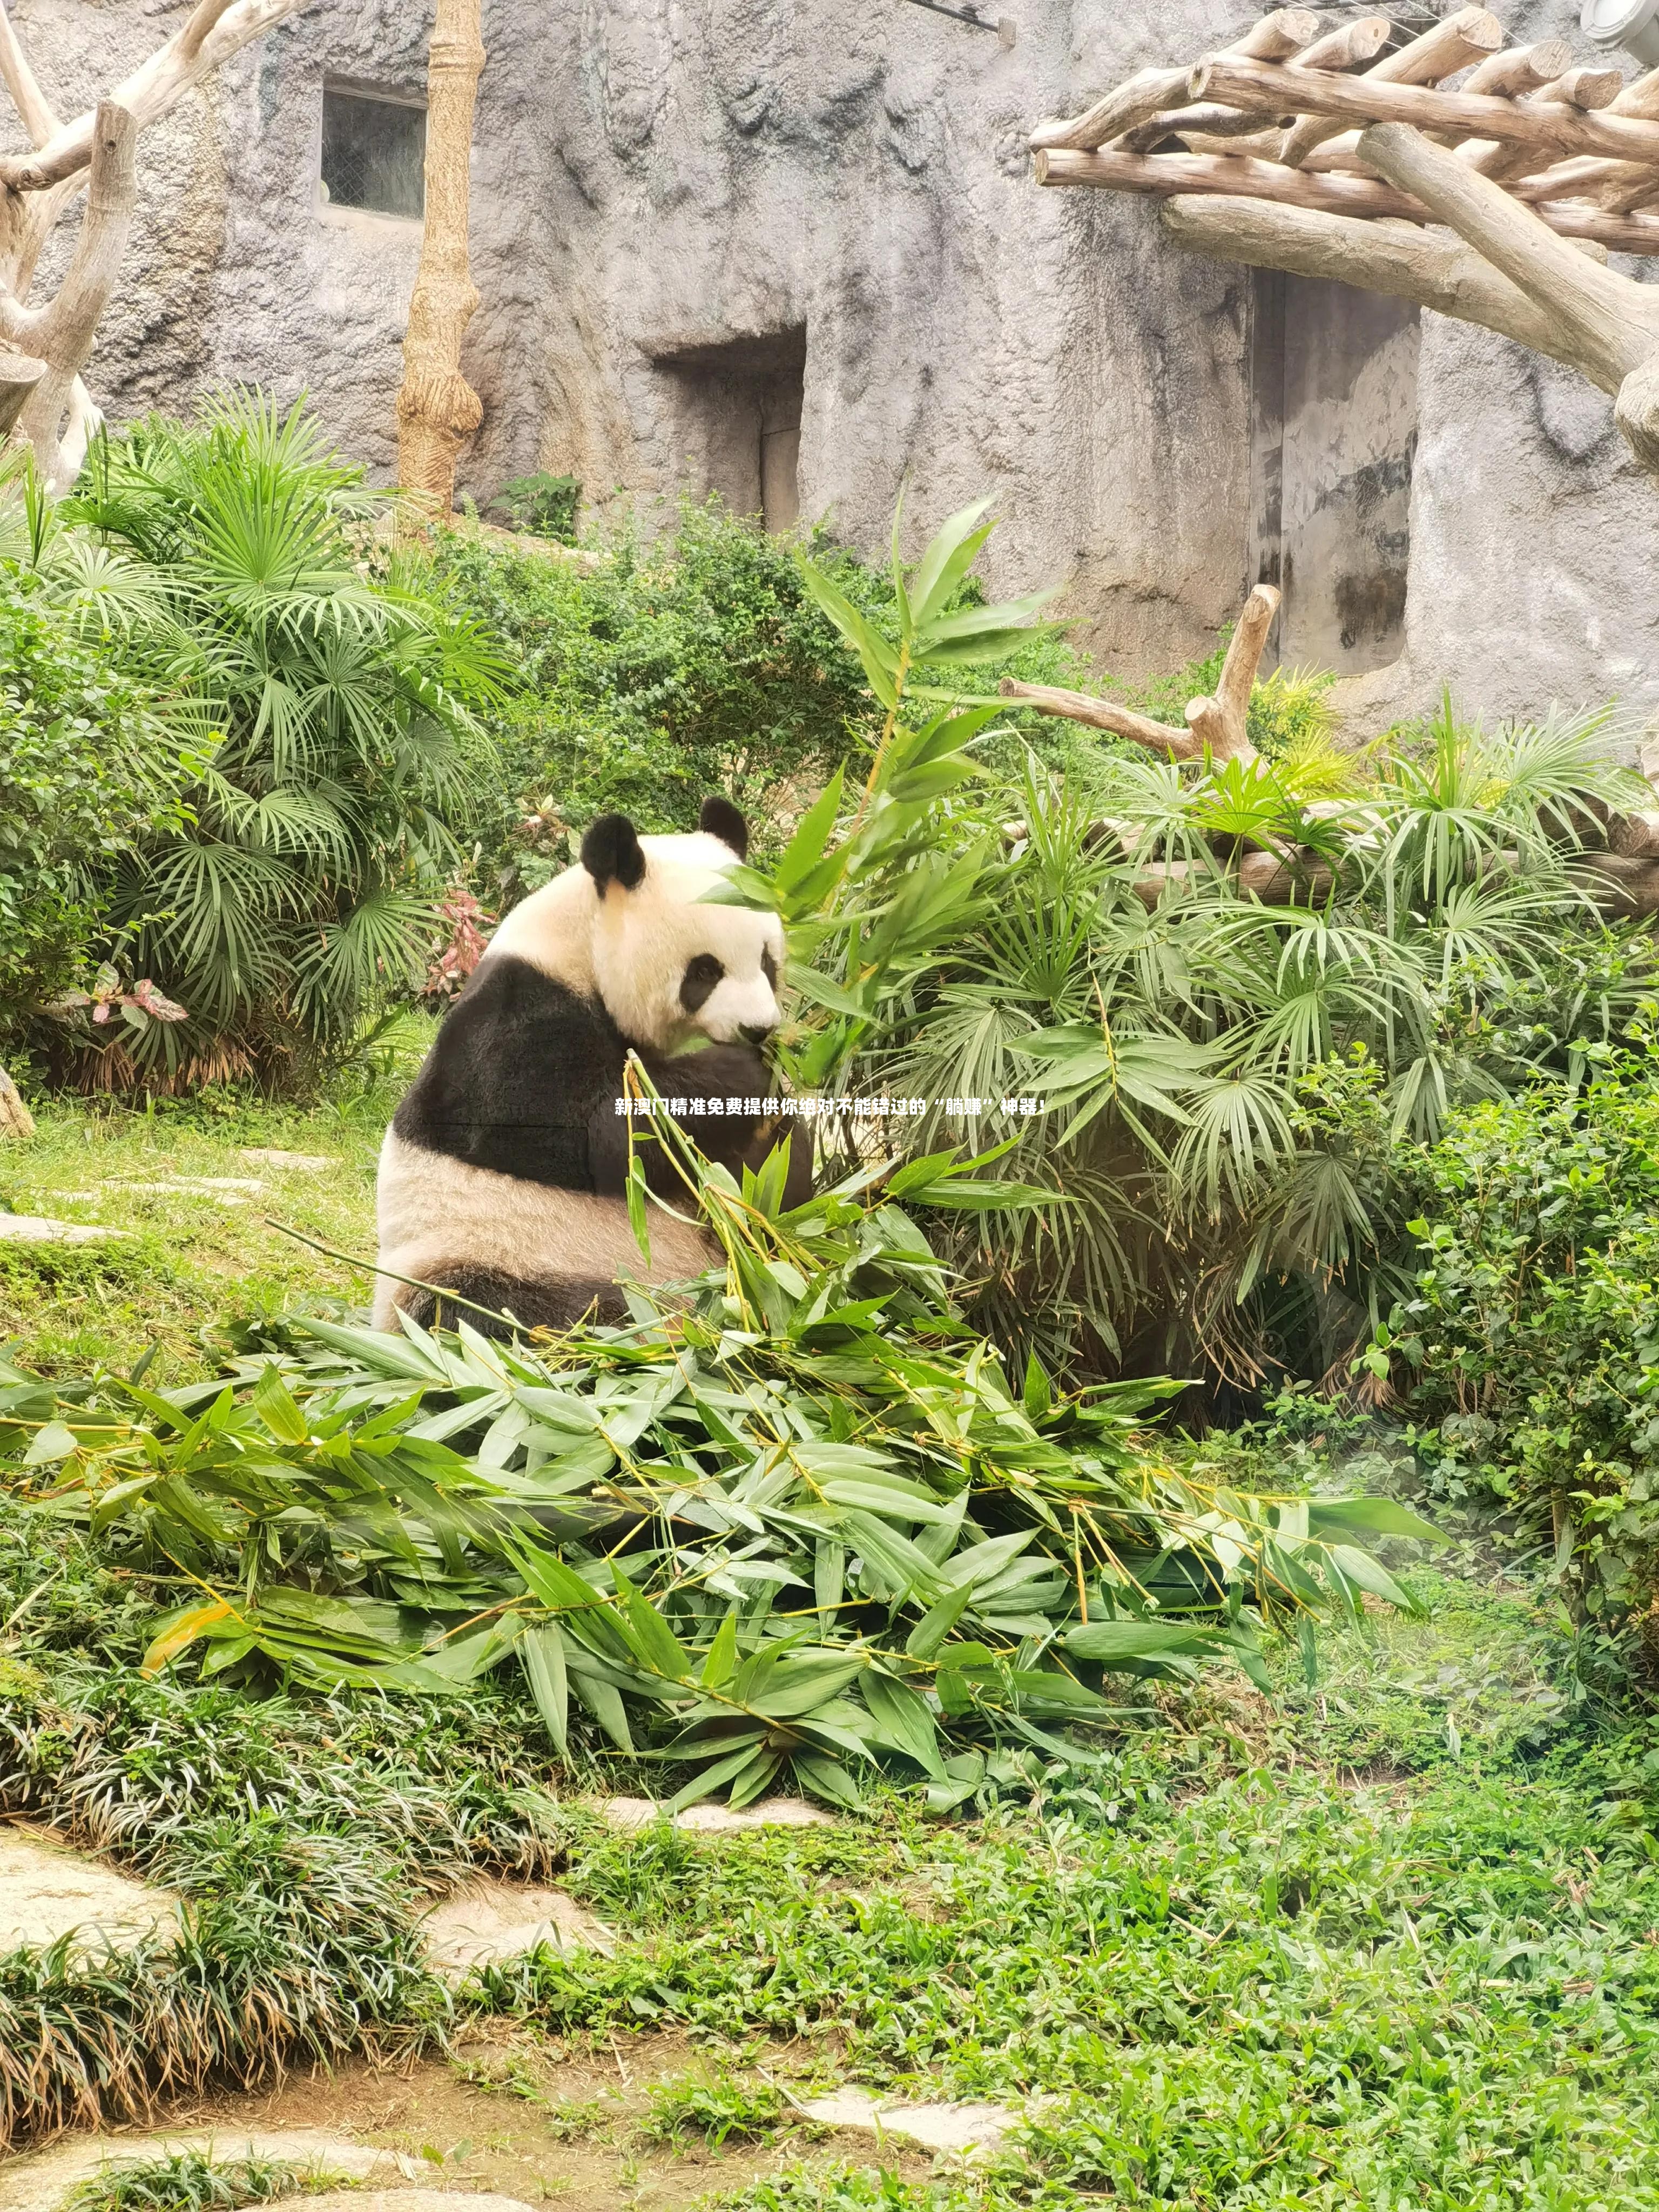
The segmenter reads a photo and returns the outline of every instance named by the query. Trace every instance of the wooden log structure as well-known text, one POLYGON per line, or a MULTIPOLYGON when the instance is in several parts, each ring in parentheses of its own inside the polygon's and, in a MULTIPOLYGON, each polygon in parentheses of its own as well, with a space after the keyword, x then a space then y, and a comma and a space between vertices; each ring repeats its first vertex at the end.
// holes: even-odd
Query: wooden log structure
POLYGON ((1326 24, 1313 9, 1277 8, 1222 51, 1182 67, 1146 68, 1073 118, 1045 120, 1030 136, 1036 181, 1046 186, 1100 188, 1160 199, 1166 235, 1185 249, 1389 293, 1502 332, 1570 365, 1615 398, 1617 422, 1644 468, 1659 477, 1659 291, 1605 265, 1607 253, 1659 256, 1659 69, 1626 83, 1614 68, 1580 65, 1560 39, 1510 47, 1496 14, 1466 5, 1410 39, 1379 14, 1326 24))
MULTIPOLYGON (((1004 678, 1000 696, 1022 708, 1123 737, 1165 758, 1209 769, 1232 762, 1255 763, 1260 757, 1248 734, 1248 708, 1255 677, 1281 599, 1276 588, 1260 584, 1249 593, 1231 639, 1214 696, 1190 700, 1180 729, 1094 695, 1004 678)), ((1617 814, 1601 805, 1571 817, 1577 834, 1605 837, 1605 849, 1587 848, 1572 858, 1568 872, 1609 920, 1659 915, 1659 739, 1645 750, 1640 767, 1656 799, 1655 808, 1617 814)), ((1273 851, 1249 846, 1218 862, 1242 892, 1271 905, 1317 902, 1329 896, 1335 880, 1328 855, 1295 844, 1273 851)), ((1150 909, 1194 879, 1193 863, 1147 861, 1136 872, 1134 893, 1150 909)), ((1305 809, 1310 819, 1347 820, 1350 839, 1362 843, 1376 829, 1376 817, 1349 801, 1328 801, 1305 809)), ((1133 824, 1108 819, 1091 825, 1085 845, 1112 838, 1128 854, 1135 850, 1133 824)), ((1004 823, 1003 836, 1011 843, 1027 834, 1025 823, 1004 823)), ((1440 246, 1431 250, 1478 258, 1461 246, 1440 246)))

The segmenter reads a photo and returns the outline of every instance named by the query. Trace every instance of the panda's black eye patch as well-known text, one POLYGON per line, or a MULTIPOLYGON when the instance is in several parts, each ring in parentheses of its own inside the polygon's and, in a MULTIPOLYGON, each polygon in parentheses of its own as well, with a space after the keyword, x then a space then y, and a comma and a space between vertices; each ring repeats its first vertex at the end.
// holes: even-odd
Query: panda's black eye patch
POLYGON ((769 987, 775 990, 778 973, 776 962, 769 947, 763 948, 761 954, 760 962, 762 971, 769 987))
POLYGON ((695 1013, 703 1006, 726 973, 723 963, 715 955, 706 953, 694 957, 685 969, 679 993, 681 1005, 687 1013, 695 1013))

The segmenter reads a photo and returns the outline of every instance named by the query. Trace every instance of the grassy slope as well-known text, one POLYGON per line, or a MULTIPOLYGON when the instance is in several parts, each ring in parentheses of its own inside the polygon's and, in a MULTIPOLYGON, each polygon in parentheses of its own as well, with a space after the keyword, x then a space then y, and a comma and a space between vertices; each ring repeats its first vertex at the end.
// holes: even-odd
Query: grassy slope
MULTIPOLYGON (((928 1826, 896 1800, 867 1823, 715 1844, 665 1833, 621 1838, 566 1809, 556 1843, 537 1837, 522 1788, 556 1777, 531 1712, 508 1688, 413 1727, 365 1710, 245 1706, 231 1692, 135 1681, 147 1590, 77 1564, 0 1645, 0 1775, 33 1814, 100 1837, 100 1808, 124 1806, 125 1851, 204 1900, 205 1951, 228 1956, 251 1912, 263 1923, 234 1969, 188 1961, 195 1984, 228 1995, 307 1946, 323 1987, 394 2027, 440 2008, 407 1949, 416 1887, 467 1861, 565 1864, 563 1881, 624 1936, 615 1957, 554 1960, 494 1980, 481 1997, 544 2037, 684 2027, 796 2069, 968 2095, 1051 2097, 1020 2152, 972 2193, 1059 2207, 1091 2196, 1194 2207, 1659 2207, 1659 1868, 1638 1745, 1595 1745, 1553 1682, 1547 1636, 1522 1596, 1492 1593, 1478 1560, 1463 1575, 1421 1573, 1432 1615, 1337 1639, 1317 1689, 1288 1668, 1275 1705, 1217 1683, 1058 1784, 1041 1815, 1001 1810, 982 1826, 928 1826), (242 1790, 253 1773, 264 1809, 250 1820, 242 1790)), ((384 1091, 313 1113, 114 1118, 53 1108, 36 1143, 3 1155, 0 1189, 17 1209, 76 1214, 61 1193, 110 1185, 77 1216, 144 1224, 142 1244, 4 1264, 3 1320, 34 1358, 65 1369, 138 1351, 154 1329, 174 1371, 196 1364, 224 1307, 361 1295, 348 1273, 259 1228, 263 1199, 229 1211, 206 1197, 132 1194, 131 1178, 247 1173, 240 1148, 270 1144, 338 1157, 327 1176, 273 1178, 270 1209, 331 1243, 365 1246, 384 1091)), ((757 2208, 921 2203, 914 2185, 835 2166, 817 2152, 794 2182, 757 2184, 743 2201, 757 2208)), ((0 1623, 58 1544, 0 1519, 0 1623)), ((63 2021, 98 1994, 0 1962, 0 1995, 63 2021)), ((356 2033, 345 2016, 316 2023, 323 2046, 356 2033)))
POLYGON ((286 1304, 368 1304, 368 1278, 324 1259, 267 1225, 276 1218, 337 1249, 374 1255, 374 1163, 387 1116, 422 1048, 428 1026, 411 1018, 374 1065, 333 1098, 310 1109, 252 1104, 234 1096, 159 1106, 149 1112, 36 1100, 37 1136, 26 1144, 0 1142, 0 1211, 120 1229, 126 1237, 104 1246, 0 1244, 0 1341, 17 1340, 32 1364, 54 1376, 85 1372, 98 1360, 128 1364, 152 1342, 158 1346, 158 1376, 203 1371, 227 1318, 278 1310, 286 1304), (244 1158, 246 1148, 273 1148, 332 1160, 322 1174, 275 1169, 244 1158), (262 1190, 216 1193, 159 1187, 190 1177, 257 1180, 262 1190))

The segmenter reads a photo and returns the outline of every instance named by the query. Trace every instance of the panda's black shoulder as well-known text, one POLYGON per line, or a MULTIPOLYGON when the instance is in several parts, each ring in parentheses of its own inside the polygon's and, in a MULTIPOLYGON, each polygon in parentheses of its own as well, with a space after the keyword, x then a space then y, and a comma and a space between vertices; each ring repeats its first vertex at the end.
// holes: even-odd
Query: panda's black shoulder
POLYGON ((444 1020, 415 1082, 397 1110, 392 1125, 398 1137, 414 1146, 520 1178, 577 1189, 592 1188, 588 1138, 589 1125, 601 1101, 620 1091, 627 1048, 604 1008, 522 959, 503 951, 483 960, 444 1020))

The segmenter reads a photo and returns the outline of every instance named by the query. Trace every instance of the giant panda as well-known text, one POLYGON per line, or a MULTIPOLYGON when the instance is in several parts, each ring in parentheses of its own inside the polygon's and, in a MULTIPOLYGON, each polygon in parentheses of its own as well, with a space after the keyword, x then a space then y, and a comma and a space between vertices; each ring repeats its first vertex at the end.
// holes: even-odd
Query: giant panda
MULTIPOLYGON (((702 1273, 715 1249, 704 1231, 653 1208, 648 1268, 630 1230, 625 1200, 629 1121, 617 1112, 628 1052, 636 1053, 664 1098, 720 1100, 719 1116, 680 1117, 703 1153, 736 1171, 765 1157, 760 1108, 777 1088, 760 1050, 776 1024, 783 934, 776 916, 730 904, 700 902, 747 854, 748 827, 731 802, 711 796, 694 834, 640 836, 627 817, 608 813, 587 829, 579 862, 508 913, 447 1016, 383 1140, 377 1188, 380 1266, 374 1323, 394 1329, 398 1310, 429 1323, 441 1302, 395 1277, 414 1278, 529 1327, 565 1328, 591 1312, 602 1321, 626 1318, 617 1279, 673 1281, 702 1273)), ((687 1194, 659 1145, 645 1146, 650 1183, 684 1210, 687 1194)), ((810 1147, 793 1143, 785 1201, 799 1204, 811 1190, 810 1147)))

